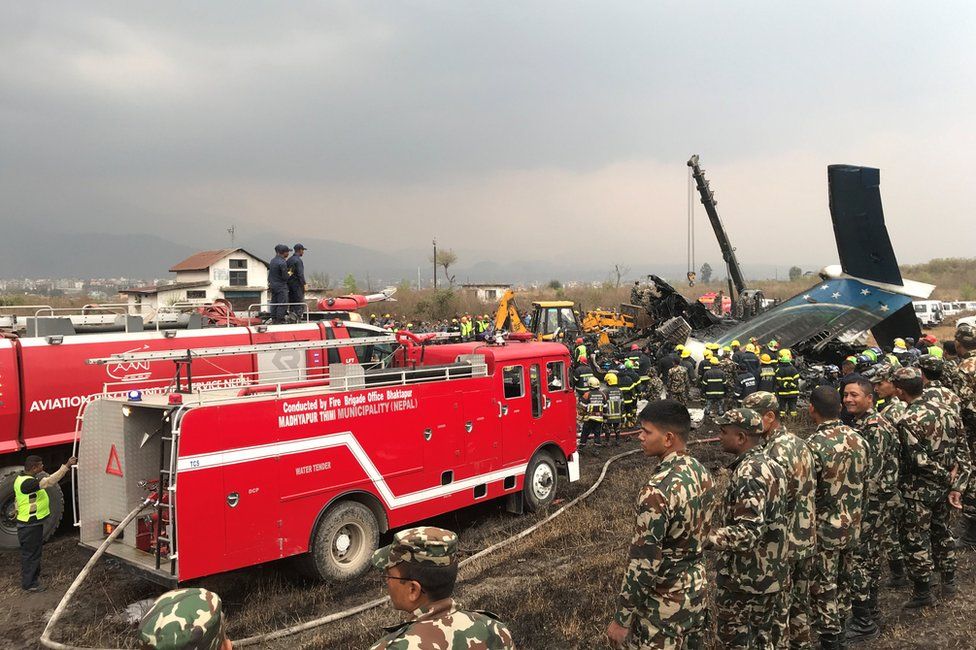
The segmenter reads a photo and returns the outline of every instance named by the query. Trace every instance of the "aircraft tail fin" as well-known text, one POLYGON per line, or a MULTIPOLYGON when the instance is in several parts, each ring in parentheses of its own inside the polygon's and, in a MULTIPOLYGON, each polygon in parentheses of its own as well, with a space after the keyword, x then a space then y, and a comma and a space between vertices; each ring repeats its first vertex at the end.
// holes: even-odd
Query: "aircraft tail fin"
POLYGON ((896 285, 902 285, 903 281, 884 220, 880 191, 880 169, 848 165, 828 165, 829 205, 840 262, 844 272, 853 277, 896 285))

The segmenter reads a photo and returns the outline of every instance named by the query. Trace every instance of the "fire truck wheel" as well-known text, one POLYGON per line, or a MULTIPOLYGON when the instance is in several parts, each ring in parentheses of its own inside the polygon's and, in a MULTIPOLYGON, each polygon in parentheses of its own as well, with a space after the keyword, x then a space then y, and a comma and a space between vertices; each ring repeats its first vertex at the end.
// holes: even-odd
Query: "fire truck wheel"
MULTIPOLYGON (((19 548, 16 526, 16 506, 13 485, 16 476, 23 470, 23 466, 9 466, 0 470, 0 550, 15 550, 19 548)), ((46 542, 59 527, 64 512, 64 496, 59 484, 47 489, 51 514, 44 523, 43 530, 43 538, 46 542)), ((40 473, 38 477, 46 476, 46 473, 40 473)))
POLYGON ((526 509, 530 512, 535 512, 546 508, 555 498, 558 480, 556 467, 552 458, 548 453, 540 451, 533 457, 528 466, 525 477, 523 492, 526 509))
POLYGON ((354 501, 343 501, 333 507, 324 515, 317 528, 308 558, 307 564, 314 577, 324 580, 339 581, 348 580, 361 574, 369 567, 372 554, 378 547, 379 527, 375 516, 369 508, 362 504, 354 501))

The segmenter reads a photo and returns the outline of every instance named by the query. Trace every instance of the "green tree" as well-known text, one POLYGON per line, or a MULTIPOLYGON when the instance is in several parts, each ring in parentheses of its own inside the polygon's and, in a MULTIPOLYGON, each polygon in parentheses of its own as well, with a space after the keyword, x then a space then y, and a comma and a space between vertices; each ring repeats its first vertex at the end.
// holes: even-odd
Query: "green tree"
POLYGON ((700 276, 701 282, 706 284, 710 282, 712 276, 713 270, 709 263, 706 262, 702 264, 700 271, 700 276))
POLYGON ((548 288, 554 290, 558 290, 562 288, 562 283, 557 279, 551 279, 548 284, 548 288))
POLYGON ((449 273, 449 268, 457 262, 457 254, 451 249, 438 250, 435 261, 433 255, 427 259, 432 263, 435 263, 443 269, 444 275, 448 282, 450 287, 453 288, 455 281, 455 275, 449 273))
POLYGON ((356 293, 358 290, 357 283, 356 279, 353 274, 349 273, 345 277, 342 284, 344 291, 348 293, 356 293))
POLYGON ((799 280, 802 276, 803 273, 801 268, 798 266, 792 266, 789 270, 789 280, 792 282, 799 280))

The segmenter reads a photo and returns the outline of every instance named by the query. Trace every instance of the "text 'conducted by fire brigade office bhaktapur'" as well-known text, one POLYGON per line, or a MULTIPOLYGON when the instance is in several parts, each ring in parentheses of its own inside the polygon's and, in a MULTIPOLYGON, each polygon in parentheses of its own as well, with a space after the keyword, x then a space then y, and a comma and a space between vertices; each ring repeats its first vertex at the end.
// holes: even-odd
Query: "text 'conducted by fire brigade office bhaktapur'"
POLYGON ((281 412, 278 417, 278 427, 283 428, 340 420, 348 418, 400 412, 417 408, 419 401, 413 395, 413 389, 386 389, 340 395, 329 395, 303 400, 286 401, 281 403, 281 412))

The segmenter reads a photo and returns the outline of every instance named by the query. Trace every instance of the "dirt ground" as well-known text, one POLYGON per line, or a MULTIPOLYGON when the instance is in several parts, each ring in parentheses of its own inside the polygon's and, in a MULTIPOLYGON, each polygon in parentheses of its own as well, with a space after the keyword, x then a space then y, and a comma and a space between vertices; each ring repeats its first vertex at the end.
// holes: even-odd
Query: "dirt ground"
MULTIPOLYGON (((605 648, 604 631, 614 608, 632 527, 633 498, 655 463, 638 454, 628 455, 612 465, 603 484, 590 498, 530 536, 462 570, 457 597, 468 607, 491 610, 507 621, 520 648, 605 648)), ((375 573, 346 585, 315 584, 300 577, 289 562, 278 562, 193 582, 220 594, 225 604, 231 638, 243 638, 335 612, 382 595, 382 584, 375 573)), ((0 554, 0 575, 7 576, 0 587, 0 648, 34 648, 48 616, 88 557, 68 526, 45 549, 44 577, 48 592, 23 595, 18 588, 18 555, 0 554)), ((902 614, 901 605, 908 597, 907 590, 883 590, 884 634, 863 648, 974 648, 971 623, 976 607, 976 563, 973 552, 960 553, 959 572, 960 595, 953 601, 921 613, 902 614)), ((90 647, 135 647, 135 634, 118 616, 130 602, 159 595, 161 588, 122 571, 109 561, 102 561, 83 586, 54 639, 90 647)), ((500 502, 484 504, 428 522, 458 531, 463 555, 468 556, 529 526, 542 516, 510 516, 500 502)), ((379 627, 397 622, 398 615, 387 606, 265 646, 271 648, 366 648, 383 634, 379 627)), ((619 452, 636 448, 636 440, 628 437, 619 448, 591 449, 583 459, 581 481, 572 485, 562 484, 559 499, 565 503, 594 483, 605 460, 619 452)), ((714 471, 730 460, 713 442, 694 446, 694 453, 714 471)), ((700 430, 695 437, 709 437, 713 432, 700 430)))

